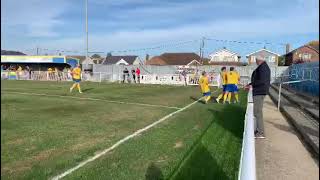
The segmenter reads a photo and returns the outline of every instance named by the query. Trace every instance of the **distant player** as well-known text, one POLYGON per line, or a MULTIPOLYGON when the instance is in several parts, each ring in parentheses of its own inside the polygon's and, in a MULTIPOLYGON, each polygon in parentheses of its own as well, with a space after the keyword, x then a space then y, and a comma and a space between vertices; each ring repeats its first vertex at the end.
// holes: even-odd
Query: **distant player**
POLYGON ((221 69, 220 76, 220 81, 222 85, 222 92, 218 97, 217 99, 216 97, 216 100, 219 104, 220 99, 223 98, 224 95, 226 90, 227 76, 227 74, 226 67, 222 67, 221 69))
POLYGON ((203 99, 205 103, 209 103, 208 102, 211 98, 211 91, 210 93, 209 83, 207 75, 205 71, 204 72, 203 70, 202 75, 199 80, 199 86, 203 95, 203 99))
POLYGON ((231 94, 234 93, 234 95, 237 103, 238 101, 239 103, 238 94, 238 88, 237 86, 240 80, 240 76, 239 76, 238 72, 234 71, 234 67, 230 67, 230 71, 228 72, 227 73, 227 80, 226 91, 224 95, 224 99, 223 103, 225 103, 227 98, 228 98, 228 103, 232 102, 231 101, 231 94))
POLYGON ((72 70, 72 72, 71 72, 74 83, 70 89, 70 92, 72 92, 72 91, 76 86, 78 89, 79 93, 82 93, 80 86, 81 78, 81 71, 80 64, 77 64, 77 67, 72 70))

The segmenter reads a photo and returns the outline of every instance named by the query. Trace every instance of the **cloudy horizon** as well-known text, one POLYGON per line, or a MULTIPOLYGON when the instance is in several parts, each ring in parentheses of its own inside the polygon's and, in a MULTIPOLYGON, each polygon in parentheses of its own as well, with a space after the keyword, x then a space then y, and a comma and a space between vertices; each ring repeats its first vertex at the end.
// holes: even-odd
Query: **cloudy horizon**
MULTIPOLYGON (((289 43, 295 48, 310 41, 319 39, 319 1, 315 0, 306 1, 302 0, 266 1, 250 0, 241 2, 228 0, 224 1, 196 0, 183 1, 179 0, 166 0, 155 2, 148 0, 124 0, 120 1, 88 0, 89 24, 89 51, 102 52, 106 53, 112 51, 131 49, 147 48, 163 44, 169 44, 193 40, 194 42, 175 47, 170 46, 152 50, 131 51, 126 53, 142 55, 146 53, 153 55, 160 54, 164 52, 180 52, 184 51, 199 52, 200 41, 196 41, 203 37, 240 41, 270 42, 274 45, 266 45, 269 49, 282 54, 285 48, 278 43, 289 43)), ((37 47, 42 48, 43 53, 55 53, 55 50, 77 51, 79 55, 85 53, 85 1, 73 0, 61 0, 51 1, 31 0, 27 1, 11 0, 1 0, 1 45, 4 50, 19 50, 23 52, 32 54, 37 47)), ((229 43, 206 41, 205 48, 205 54, 225 46, 244 55, 249 52, 262 48, 263 45, 245 45, 238 43, 229 43)))

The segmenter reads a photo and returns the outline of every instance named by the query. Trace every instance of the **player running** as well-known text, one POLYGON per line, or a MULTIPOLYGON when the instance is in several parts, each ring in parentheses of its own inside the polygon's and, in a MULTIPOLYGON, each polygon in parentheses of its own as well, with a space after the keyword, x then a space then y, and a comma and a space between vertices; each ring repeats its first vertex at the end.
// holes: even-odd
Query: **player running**
POLYGON ((240 80, 240 76, 239 76, 238 72, 234 71, 234 67, 230 67, 230 71, 227 74, 227 80, 226 91, 224 95, 224 99, 223 103, 225 103, 227 98, 228 98, 228 102, 230 105, 231 99, 231 93, 234 93, 235 98, 237 103, 239 102, 238 95, 238 89, 237 84, 238 84, 240 80))
POLYGON ((77 67, 72 70, 72 72, 71 72, 74 83, 70 89, 70 92, 72 92, 72 91, 76 86, 78 89, 79 93, 82 93, 80 86, 81 78, 81 71, 80 64, 77 64, 77 67))
POLYGON ((211 98, 211 94, 209 86, 209 83, 207 75, 205 71, 204 72, 203 70, 202 75, 199 80, 199 86, 201 90, 201 91, 203 94, 203 99, 207 105, 208 102, 211 98))
POLYGON ((226 67, 222 67, 221 69, 220 76, 220 81, 222 85, 222 92, 216 99, 217 103, 219 103, 220 99, 223 98, 224 95, 226 90, 227 76, 227 74, 226 67))

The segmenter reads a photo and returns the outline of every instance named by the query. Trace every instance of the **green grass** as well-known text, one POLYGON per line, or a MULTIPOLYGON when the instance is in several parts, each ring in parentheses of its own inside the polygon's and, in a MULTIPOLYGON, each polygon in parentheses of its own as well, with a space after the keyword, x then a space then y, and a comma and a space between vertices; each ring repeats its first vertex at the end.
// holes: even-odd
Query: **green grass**
MULTIPOLYGON (((118 101, 143 103, 179 107, 183 107, 201 97, 198 87, 184 87, 149 85, 108 84, 82 83, 84 94, 68 93, 71 83, 53 82, 1 81, 1 147, 1 179, 47 179, 65 171, 98 152, 110 146, 122 138, 176 110, 162 107, 151 107, 77 99, 13 94, 9 92, 43 93, 47 94, 77 97, 87 97, 118 101)), ((208 104, 197 103, 147 131, 123 144, 95 161, 88 164, 69 175, 65 179, 179 179, 236 179, 238 173, 241 149, 243 126, 246 102, 246 96, 245 92, 240 92, 240 104, 223 105, 212 102, 208 104)))

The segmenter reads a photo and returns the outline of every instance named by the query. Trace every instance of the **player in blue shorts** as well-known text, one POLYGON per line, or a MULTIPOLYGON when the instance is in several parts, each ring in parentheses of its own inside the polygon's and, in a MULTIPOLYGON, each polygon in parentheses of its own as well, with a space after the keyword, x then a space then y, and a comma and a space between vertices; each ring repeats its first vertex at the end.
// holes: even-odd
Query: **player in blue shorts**
POLYGON ((216 99, 216 100, 219 104, 220 99, 223 98, 224 95, 226 90, 227 78, 227 74, 226 67, 222 67, 221 69, 220 76, 222 87, 222 92, 216 99))
POLYGON ((238 84, 240 80, 240 76, 239 76, 238 72, 234 71, 234 67, 230 67, 230 71, 227 74, 227 80, 226 91, 224 95, 224 102, 225 104, 227 97, 228 99, 228 103, 232 102, 231 101, 231 94, 233 93, 235 96, 236 102, 239 102, 238 93, 238 89, 237 84, 238 84))

